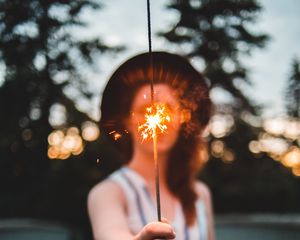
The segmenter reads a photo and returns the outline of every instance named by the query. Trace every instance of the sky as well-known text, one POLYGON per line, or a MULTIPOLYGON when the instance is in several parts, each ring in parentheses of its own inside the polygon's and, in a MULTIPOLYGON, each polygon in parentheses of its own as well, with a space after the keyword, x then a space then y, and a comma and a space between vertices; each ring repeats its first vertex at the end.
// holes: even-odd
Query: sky
MULTIPOLYGON (((284 93, 291 67, 292 59, 296 57, 300 59, 300 0, 260 0, 263 9, 256 24, 251 27, 256 32, 260 32, 268 34, 271 38, 267 45, 263 50, 259 49, 253 51, 251 56, 243 57, 242 60, 249 70, 249 76, 253 86, 243 85, 240 86, 245 94, 256 103, 264 106, 263 117, 270 118, 282 116, 285 114, 284 103, 284 93)), ((110 75, 121 63, 130 57, 141 52, 148 51, 147 26, 147 15, 146 0, 111 0, 109 1, 103 1, 103 8, 99 11, 86 11, 82 13, 82 18, 88 23, 88 27, 78 30, 75 35, 80 38, 100 37, 106 43, 110 45, 123 45, 128 48, 121 53, 110 57, 103 57, 99 60, 97 71, 88 75, 88 83, 95 96, 91 102, 85 101, 78 101, 78 107, 82 110, 87 112, 97 120, 100 116, 98 110, 102 92, 110 75)), ((167 30, 176 20, 178 16, 175 11, 166 10, 165 6, 170 0, 151 0, 151 8, 152 46, 154 50, 174 51, 166 41, 156 36, 156 32, 167 30)), ((227 101, 227 95, 220 91, 214 91, 212 97, 216 102, 221 101, 227 101)), ((184 53, 177 49, 175 50, 179 54, 184 53)), ((2 70, 0 65, 0 75, 2 70)))
MULTIPOLYGON (((249 76, 253 86, 241 86, 246 95, 257 103, 264 106, 263 116, 267 118, 283 116, 285 114, 284 105, 284 94, 291 67, 292 59, 296 57, 300 58, 300 1, 296 0, 262 0, 261 3, 263 10, 259 16, 256 24, 252 27, 255 32, 267 33, 271 38, 264 49, 253 50, 251 56, 245 57, 242 60, 250 71, 249 76)), ((100 64, 100 71, 94 77, 94 86, 97 90, 99 94, 94 100, 94 105, 97 106, 102 92, 108 78, 115 68, 119 66, 122 62, 131 56, 141 52, 148 51, 146 1, 136 0, 111 0, 106 2, 102 10, 95 14, 86 14, 85 18, 90 23, 90 27, 86 34, 98 35, 105 41, 110 44, 119 44, 127 46, 127 50, 109 60, 102 61, 100 64)), ((159 31, 167 30, 177 18, 176 12, 164 10, 167 0, 161 0, 159 1, 151 1, 152 41, 153 50, 168 50, 173 51, 165 41, 155 35, 159 31)), ((226 100, 226 96, 221 91, 217 91, 212 97, 217 101, 226 100)), ((94 116, 97 116, 97 110, 93 110, 94 116)))
POLYGON ((263 0, 262 3, 264 10, 261 15, 261 18, 258 22, 257 29, 270 35, 271 39, 264 50, 254 51, 252 57, 245 60, 251 71, 250 76, 253 83, 253 87, 247 90, 248 95, 256 99, 265 106, 264 115, 267 117, 275 117, 284 115, 284 97, 286 85, 290 74, 292 59, 297 57, 300 60, 300 1, 296 0, 263 0))

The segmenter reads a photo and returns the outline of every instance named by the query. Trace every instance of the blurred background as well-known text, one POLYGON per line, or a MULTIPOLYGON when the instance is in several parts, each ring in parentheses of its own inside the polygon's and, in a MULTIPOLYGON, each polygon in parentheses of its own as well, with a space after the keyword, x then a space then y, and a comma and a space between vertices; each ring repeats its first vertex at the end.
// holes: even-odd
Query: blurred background
MULTIPOLYGON (((122 62, 131 56, 148 50, 146 0, 71 0, 0 0, 0 221, 15 219, 34 219, 66 225, 84 239, 92 239, 86 208, 86 197, 90 188, 120 166, 119 156, 106 138, 102 136, 97 123, 101 116, 99 109, 102 92, 112 71, 122 62)), ((299 19, 300 2, 296 0, 271 1, 238 0, 162 0, 151 2, 152 38, 153 49, 174 52, 188 57, 194 66, 209 79, 215 110, 205 137, 209 143, 209 155, 204 169, 198 176, 211 187, 216 215, 233 214, 286 214, 296 216, 300 213, 300 51, 299 43, 300 35, 299 19)))

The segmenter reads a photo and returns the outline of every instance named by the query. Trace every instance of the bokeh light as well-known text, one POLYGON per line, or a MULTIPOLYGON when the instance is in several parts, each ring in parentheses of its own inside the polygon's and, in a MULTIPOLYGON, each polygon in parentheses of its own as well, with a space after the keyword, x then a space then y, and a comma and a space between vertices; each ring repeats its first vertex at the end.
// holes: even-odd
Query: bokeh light
POLYGON ((56 146, 60 145, 62 142, 64 138, 64 133, 62 131, 58 130, 57 130, 53 132, 48 136, 48 141, 49 145, 56 146))
POLYGON ((263 124, 263 127, 265 131, 271 134, 276 135, 282 135, 284 133, 286 126, 287 123, 285 119, 281 118, 275 118, 273 119, 266 119, 263 124))
POLYGON ((297 166, 292 168, 292 172, 295 176, 300 177, 300 166, 297 166))
POLYGON ((99 137, 100 133, 100 131, 98 127, 95 123, 88 121, 87 121, 83 123, 82 128, 82 136, 84 140, 89 141, 94 141, 99 137))
POLYGON ((265 152, 269 152, 275 154, 280 155, 287 151, 288 147, 288 144, 284 139, 275 137, 268 135, 262 135, 264 136, 260 139, 259 140, 259 145, 260 151, 265 152))
POLYGON ((82 137, 80 134, 80 130, 76 127, 72 127, 62 130, 56 130, 49 134, 48 139, 48 157, 51 159, 63 159, 61 160, 67 159, 72 155, 76 156, 82 153, 84 149, 84 141, 95 141, 99 136, 100 131, 95 123, 89 122, 85 122, 82 127, 82 137))
POLYGON ((265 120, 263 124, 263 130, 259 135, 258 139, 254 140, 249 143, 249 150, 253 153, 265 152, 270 157, 274 160, 280 162, 284 166, 291 169, 291 171, 295 176, 300 177, 300 123, 299 119, 291 118, 285 117, 287 118, 277 118, 265 120))
POLYGON ((233 151, 229 149, 226 149, 224 152, 222 160, 226 163, 232 163, 235 159, 235 155, 233 151))
POLYGON ((210 132, 213 136, 217 138, 221 138, 227 135, 231 132, 232 128, 234 125, 234 120, 232 116, 228 114, 217 114, 212 117, 209 126, 210 132))
POLYGON ((256 154, 261 152, 261 148, 260 143, 261 142, 257 141, 254 140, 250 142, 249 145, 249 149, 252 153, 256 154))
POLYGON ((235 154, 232 150, 227 147, 226 146, 224 141, 218 140, 213 140, 211 144, 211 155, 215 157, 216 158, 220 158, 224 163, 229 164, 227 163, 232 163, 235 159, 235 154))
POLYGON ((292 120, 290 120, 286 126, 284 134, 285 137, 292 140, 296 140, 299 136, 300 138, 300 121, 292 120))
MULTIPOLYGON (((264 121, 260 121, 256 118, 246 115, 243 117, 260 131, 258 134, 258 138, 251 141, 248 144, 249 151, 256 157, 262 154, 266 154, 272 159, 280 163, 285 167, 290 169, 294 176, 300 177, 300 123, 299 119, 284 117, 265 119, 264 121)), ((211 142, 210 153, 213 157, 221 159, 224 163, 228 164, 233 162, 236 159, 235 152, 227 147, 225 142, 222 138, 230 135, 234 128, 234 120, 232 116, 228 114, 222 114, 220 113, 213 116, 208 127, 208 133, 205 134, 206 137, 210 135, 213 139, 211 142)))
POLYGON ((224 152, 225 145, 223 141, 219 140, 214 140, 211 144, 211 153, 214 157, 219 158, 221 158, 223 156, 224 152))
POLYGON ((297 147, 293 146, 283 155, 281 163, 285 166, 288 167, 293 168, 300 167, 300 149, 297 147))

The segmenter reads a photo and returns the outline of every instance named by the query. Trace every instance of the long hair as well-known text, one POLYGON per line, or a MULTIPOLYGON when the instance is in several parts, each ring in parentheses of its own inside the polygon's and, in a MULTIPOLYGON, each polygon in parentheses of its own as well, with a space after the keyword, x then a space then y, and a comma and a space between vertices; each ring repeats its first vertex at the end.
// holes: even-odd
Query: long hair
POLYGON ((163 52, 152 52, 152 66, 150 63, 150 57, 149 53, 144 53, 136 56, 128 60, 119 67, 113 74, 109 80, 102 96, 100 128, 108 134, 116 133, 123 137, 120 140, 115 142, 122 152, 124 159, 124 163, 128 162, 132 156, 133 151, 131 138, 125 127, 125 119, 129 118, 132 103, 137 90, 142 86, 151 82, 152 76, 154 83, 164 83, 176 90, 182 109, 185 109, 188 116, 188 120, 184 121, 180 129, 179 136, 175 144, 170 153, 167 165, 167 183, 170 190, 180 201, 182 205, 186 221, 188 225, 193 224, 196 218, 195 202, 197 198, 193 184, 197 174, 202 166, 204 161, 199 153, 199 148, 205 149, 205 144, 201 137, 201 133, 209 121, 211 113, 211 101, 209 97, 209 89, 203 76, 197 71, 192 66, 185 58, 174 54, 163 52))

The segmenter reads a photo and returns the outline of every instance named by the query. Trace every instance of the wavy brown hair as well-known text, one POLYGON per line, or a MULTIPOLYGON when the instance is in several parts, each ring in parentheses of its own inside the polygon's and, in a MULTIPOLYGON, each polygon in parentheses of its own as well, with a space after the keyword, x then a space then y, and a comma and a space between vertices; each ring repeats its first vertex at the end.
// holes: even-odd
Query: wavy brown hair
POLYGON ((138 89, 142 86, 151 82, 152 76, 154 83, 164 83, 176 90, 181 104, 182 109, 185 109, 189 116, 189 120, 184 122, 181 127, 177 141, 171 151, 169 156, 166 176, 169 189, 181 201, 187 224, 190 225, 195 222, 196 216, 195 202, 197 197, 193 184, 197 174, 201 168, 204 161, 199 153, 199 149, 205 149, 206 147, 201 135, 210 118, 212 105, 209 96, 209 88, 203 76, 197 70, 196 71, 186 58, 173 54, 164 52, 152 52, 152 64, 150 64, 150 57, 149 53, 144 53, 136 56, 128 60, 119 67, 113 74, 109 80, 102 97, 100 127, 105 133, 118 132, 124 136, 118 141, 114 141, 121 151, 125 164, 131 159, 133 150, 130 134, 126 134, 125 121, 129 116, 133 99, 138 89))

